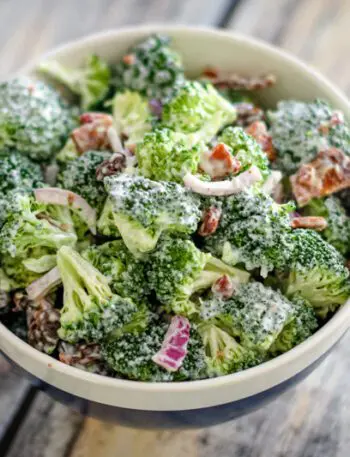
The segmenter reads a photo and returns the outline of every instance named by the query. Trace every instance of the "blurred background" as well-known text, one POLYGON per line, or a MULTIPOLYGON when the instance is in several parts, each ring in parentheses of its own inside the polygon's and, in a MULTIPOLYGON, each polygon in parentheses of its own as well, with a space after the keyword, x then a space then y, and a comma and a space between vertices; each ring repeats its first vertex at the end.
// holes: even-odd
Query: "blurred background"
MULTIPOLYGON (((7 363, 0 357, 0 457, 161 457, 311 457, 348 457, 350 453, 350 403, 348 374, 350 370, 349 338, 345 337, 326 362, 301 384, 287 392, 270 405, 237 421, 201 431, 181 432, 145 432, 131 430, 85 418, 54 401, 11 372, 7 363)), ((169 23, 214 26, 258 37, 290 51, 319 69, 346 92, 350 94, 350 66, 348 59, 350 52, 349 30, 350 26, 350 0, 59 0, 0 0, 0 80, 13 73, 29 61, 57 45, 93 32, 130 25, 153 23, 169 23)))

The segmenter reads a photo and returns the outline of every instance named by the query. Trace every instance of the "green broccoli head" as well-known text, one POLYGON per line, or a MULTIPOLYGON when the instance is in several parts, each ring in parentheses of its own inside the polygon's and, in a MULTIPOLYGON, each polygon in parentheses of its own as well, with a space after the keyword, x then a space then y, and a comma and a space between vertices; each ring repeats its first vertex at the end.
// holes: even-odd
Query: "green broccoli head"
POLYGON ((111 199, 107 198, 100 214, 99 218, 97 222, 97 229, 98 233, 107 237, 119 238, 120 234, 115 222, 114 218, 113 205, 111 199))
POLYGON ((170 236, 165 236, 158 243, 155 251, 150 254, 148 276, 150 288, 154 290, 159 301, 165 306, 168 311, 172 311, 177 314, 186 315, 191 315, 197 311, 194 303, 190 301, 191 296, 197 292, 205 290, 211 287, 213 283, 225 274, 237 278, 238 281, 247 281, 249 276, 246 272, 242 272, 237 269, 229 267, 222 262, 199 250, 191 240, 170 236))
POLYGON ((188 172, 195 174, 197 172, 201 152, 205 146, 201 143, 193 145, 190 136, 175 132, 163 128, 154 131, 145 135, 142 142, 137 147, 136 152, 139 168, 142 175, 148 178, 160 181, 173 181, 183 183, 183 176, 188 172))
POLYGON ((296 294, 300 294, 304 299, 308 300, 315 310, 316 314, 322 318, 344 303, 350 296, 350 290, 349 271, 344 265, 344 260, 340 253, 331 245, 322 239, 322 238, 317 232, 310 230, 299 229, 293 231, 291 237, 293 244, 293 249, 292 256, 288 265, 288 272, 282 283, 287 296, 292 297, 296 294))
POLYGON ((129 91, 116 94, 113 100, 113 117, 116 129, 118 133, 122 138, 126 138, 125 145, 135 145, 142 141, 144 135, 152 129, 153 118, 149 106, 148 101, 137 92, 129 91))
POLYGON ((82 110, 86 110, 94 108, 106 99, 109 91, 111 80, 111 71, 107 63, 96 55, 90 55, 86 60, 84 66, 78 69, 73 69, 67 68, 56 61, 50 61, 42 62, 39 67, 39 71, 49 76, 69 88, 72 92, 80 97, 80 103, 82 110))
POLYGON ((120 297, 114 294, 108 284, 108 278, 98 271, 92 264, 71 248, 63 246, 57 254, 57 263, 61 276, 64 289, 64 305, 61 312, 61 327, 59 331, 60 338, 69 342, 75 342, 81 339, 88 341, 98 341, 109 338, 119 336, 127 331, 135 331, 146 326, 148 318, 148 314, 145 307, 138 306, 129 299, 120 297))
POLYGON ((155 182, 140 176, 122 174, 105 178, 104 182, 106 190, 112 203, 114 221, 128 249, 135 254, 144 253, 153 250, 160 236, 163 231, 187 233, 193 233, 196 229, 200 218, 199 203, 196 197, 183 187, 173 182, 155 182))
POLYGON ((204 378, 206 374, 205 354, 202 342, 195 329, 191 327, 190 338, 187 350, 188 352, 180 369, 175 372, 169 372, 164 369, 153 362, 152 358, 161 348, 167 329, 168 325, 162 321, 154 317, 145 330, 140 332, 126 333, 119 339, 111 340, 102 344, 102 354, 108 366, 120 376, 141 381, 163 382, 192 380, 204 378))
POLYGON ((293 319, 287 324, 269 349, 269 353, 274 356, 281 354, 291 349, 301 343, 312 335, 318 328, 318 321, 314 310, 308 301, 304 299, 298 295, 292 298, 291 302, 293 306, 293 319))
POLYGON ((63 246, 74 246, 78 239, 73 229, 67 226, 60 220, 53 219, 45 205, 37 203, 30 195, 22 194, 13 194, 8 202, 3 224, 0 233, 0 245, 1 263, 7 275, 21 287, 25 287, 31 282, 55 266, 56 262, 56 252, 63 246))
POLYGON ((61 149, 69 134, 76 124, 76 113, 65 102, 56 91, 42 82, 35 81, 22 77, 0 84, 0 150, 15 150, 24 155, 28 156, 36 162, 49 161, 61 149))
POLYGON ((105 276, 108 278, 110 286, 115 293, 123 297, 129 297, 137 302, 145 299, 149 293, 149 288, 146 276, 146 264, 133 257, 128 250, 122 240, 116 240, 96 246, 92 246, 81 254, 86 259, 105 276))
POLYGON ((224 143, 231 148, 233 155, 241 162, 241 170, 242 172, 248 169, 253 165, 258 167, 264 180, 270 175, 269 162, 267 156, 253 137, 245 133, 244 129, 240 127, 230 127, 232 126, 225 128, 218 138, 218 141, 224 143))
POLYGON ((165 36, 155 35, 148 38, 130 49, 116 67, 116 76, 115 80, 117 89, 122 90, 128 89, 132 91, 136 91, 149 98, 154 98, 162 100, 171 96, 176 86, 183 84, 184 80, 184 71, 179 54, 169 48, 170 38, 165 36))
POLYGON ((331 196, 325 199, 314 199, 309 202, 307 207, 303 208, 303 214, 313 216, 323 216, 327 221, 327 228, 321 232, 321 236, 329 243, 333 245, 339 252, 345 256, 350 253, 350 219, 347 215, 345 210, 342 205, 340 200, 335 197, 331 196))
MULTIPOLYGON (((284 328, 293 319, 293 307, 289 300, 284 297, 279 291, 276 291, 257 282, 251 282, 240 287, 237 293, 231 299, 215 304, 219 311, 215 318, 219 325, 238 339, 241 345, 258 351, 262 353, 268 350, 284 328)), ((211 309, 216 309, 211 303, 211 309)))
POLYGON ((230 335, 225 331, 211 322, 204 322, 198 326, 198 330, 202 338, 206 353, 207 372, 208 376, 220 376, 244 370, 262 362, 260 354, 242 346, 230 335))
POLYGON ((105 160, 109 158, 111 154, 105 151, 89 151, 73 160, 70 160, 59 174, 58 177, 58 185, 63 188, 74 192, 81 196, 93 207, 99 210, 101 209, 106 198, 106 195, 103 184, 96 179, 96 168, 105 160))
POLYGON ((294 208, 293 204, 278 205, 272 198, 265 194, 246 191, 221 200, 217 200, 216 204, 222 208, 222 214, 218 228, 215 233, 205 238, 205 247, 212 253, 230 265, 243 264, 247 270, 260 269, 260 274, 264 277, 275 268, 282 268, 288 261, 292 247, 292 243, 289 236, 291 231, 289 214, 294 208))
POLYGON ((271 133, 274 147, 277 149, 278 155, 276 162, 274 164, 277 168, 288 174, 294 173, 302 163, 306 163, 312 160, 319 150, 325 149, 331 146, 338 147, 348 154, 350 154, 350 131, 346 124, 334 120, 339 114, 331 109, 326 102, 319 100, 309 103, 290 100, 278 102, 277 110, 267 114, 271 125, 271 133))
POLYGON ((162 122, 164 126, 169 128, 177 132, 190 134, 197 133, 199 137, 205 141, 210 141, 213 136, 223 127, 233 122, 236 118, 236 110, 233 105, 220 95, 214 87, 210 84, 204 85, 196 81, 192 82, 188 81, 178 89, 174 97, 163 106, 162 122))
POLYGON ((21 189, 28 190, 41 186, 44 180, 40 165, 34 163, 28 158, 17 152, 13 151, 3 155, 0 152, 0 195, 3 196, 10 192, 15 190, 18 191, 21 189))

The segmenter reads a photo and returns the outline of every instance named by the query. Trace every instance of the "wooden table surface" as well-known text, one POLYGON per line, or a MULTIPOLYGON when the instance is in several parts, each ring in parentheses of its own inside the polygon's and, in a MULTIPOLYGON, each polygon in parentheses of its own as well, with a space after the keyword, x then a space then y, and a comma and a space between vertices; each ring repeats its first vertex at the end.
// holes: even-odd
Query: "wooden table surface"
MULTIPOLYGON (((324 457, 350 457, 350 334, 342 341, 325 362, 304 381, 264 408, 241 419, 204 430, 177 432, 137 431, 85 418, 54 401, 11 372, 6 362, 0 358, 0 457, 146 457, 324 457)), ((156 23, 176 23, 217 26, 253 35, 285 48, 318 68, 345 91, 350 94, 350 42, 349 38, 350 16, 350 0, 96 0, 0 0, 0 79, 13 72, 29 60, 57 44, 100 30, 133 24, 156 23)))

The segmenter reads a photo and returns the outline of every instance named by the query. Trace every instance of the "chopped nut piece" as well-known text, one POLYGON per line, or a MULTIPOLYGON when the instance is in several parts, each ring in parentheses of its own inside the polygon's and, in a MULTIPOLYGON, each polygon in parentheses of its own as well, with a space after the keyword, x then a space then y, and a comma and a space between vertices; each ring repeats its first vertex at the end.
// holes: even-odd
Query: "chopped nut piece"
POLYGON ((237 112, 237 118, 235 122, 238 126, 247 127, 253 123, 257 121, 263 121, 265 117, 264 112, 261 108, 250 103, 240 103, 235 105, 237 112))
POLYGON ((126 164, 126 158, 124 154, 119 152, 115 152, 110 158, 105 160, 97 167, 96 172, 96 179, 101 182, 107 176, 111 176, 119 173, 125 168, 126 164))
POLYGON ((59 310, 55 309, 51 303, 47 300, 41 299, 36 308, 28 307, 27 310, 28 338, 28 343, 38 350, 50 354, 54 351, 58 343, 59 339, 57 332, 60 326, 60 314, 59 310))
POLYGON ((312 229, 318 231, 322 231, 327 228, 327 222, 325 218, 324 217, 314 216, 310 216, 306 217, 296 217, 291 220, 291 227, 294 229, 299 228, 312 229))
POLYGON ((206 210, 203 217, 203 221, 200 228, 199 229, 198 234, 203 237, 208 236, 212 234, 217 230, 221 216, 221 210, 218 208, 213 206, 206 210))
POLYGON ((290 177, 293 192, 299 206, 304 206, 313 198, 317 198, 332 194, 346 188, 350 188, 350 158, 342 151, 336 148, 330 148, 320 152, 314 160, 307 164, 302 165, 297 173, 290 177))
POLYGON ((74 367, 97 374, 106 375, 109 373, 103 363, 100 345, 95 343, 88 344, 84 343, 71 344, 61 341, 58 348, 59 352, 59 359, 61 362, 74 367))

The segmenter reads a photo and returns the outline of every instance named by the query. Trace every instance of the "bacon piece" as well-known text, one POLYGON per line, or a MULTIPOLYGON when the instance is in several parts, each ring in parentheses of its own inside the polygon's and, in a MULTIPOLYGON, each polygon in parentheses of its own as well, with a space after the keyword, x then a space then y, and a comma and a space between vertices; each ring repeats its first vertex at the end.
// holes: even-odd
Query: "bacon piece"
POLYGON ((300 228, 311 229, 318 231, 322 231, 327 228, 327 221, 324 217, 316 216, 308 216, 306 217, 296 217, 291 220, 291 227, 294 229, 300 228))
POLYGON ((317 157, 312 161, 306 164, 302 165, 297 173, 290 177, 293 193, 299 206, 304 206, 313 198, 323 197, 350 187, 350 158, 342 151, 333 147, 318 153, 317 157))
POLYGON ((190 323, 187 318, 180 316, 174 316, 171 321, 171 323, 167 331, 160 350, 152 357, 153 362, 171 372, 177 371, 181 366, 187 354, 187 347, 190 337, 190 323))
POLYGON ((81 125, 87 124, 90 123, 97 122, 100 124, 107 126, 112 126, 113 124, 113 120, 112 116, 109 115, 104 113, 96 112, 88 112, 81 114, 79 120, 81 125))
POLYGON ((199 235, 204 237, 213 234, 217 230, 221 216, 221 209, 218 208, 214 206, 212 206, 205 211, 203 217, 203 221, 200 228, 199 227, 198 233, 199 235))
POLYGON ((77 150, 80 155, 89 150, 108 150, 112 149, 110 137, 108 133, 113 124, 113 118, 109 115, 101 113, 88 112, 81 115, 80 120, 81 126, 73 130, 71 137, 75 145, 77 150))
POLYGON ((265 117, 264 112, 261 108, 250 103, 240 103, 235 105, 237 112, 237 118, 235 123, 239 126, 243 127, 247 127, 253 123, 257 121, 263 121, 265 117))
POLYGON ((224 177, 230 174, 237 174, 241 167, 240 161, 233 156, 227 146, 223 143, 219 143, 214 147, 212 151, 205 151, 202 155, 200 163, 200 168, 205 172, 215 179, 224 177))
POLYGON ((120 152, 116 152, 109 158, 105 160, 97 167, 96 172, 96 177, 97 181, 103 181, 105 177, 114 175, 120 173, 126 166, 126 158, 124 154, 120 152))
POLYGON ((277 156, 277 152, 273 145, 272 140, 272 136, 268 132, 265 122, 261 121, 256 121, 251 124, 245 129, 246 133, 250 135, 255 139, 267 156, 270 162, 276 160, 277 156))
POLYGON ((223 276, 216 280, 212 287, 212 291, 214 295, 223 299, 227 299, 230 298, 236 293, 237 289, 237 282, 235 282, 227 275, 223 275, 223 276))
POLYGON ((133 65, 136 61, 136 56, 133 54, 128 54, 123 56, 122 61, 127 65, 133 65))

